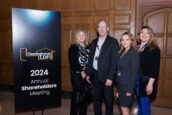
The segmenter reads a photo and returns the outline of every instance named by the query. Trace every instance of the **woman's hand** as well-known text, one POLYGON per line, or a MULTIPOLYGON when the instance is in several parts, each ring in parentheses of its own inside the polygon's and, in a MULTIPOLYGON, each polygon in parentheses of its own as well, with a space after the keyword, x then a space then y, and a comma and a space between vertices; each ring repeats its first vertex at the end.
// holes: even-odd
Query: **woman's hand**
POLYGON ((153 84, 155 80, 154 78, 150 78, 145 90, 146 90, 147 94, 147 95, 151 95, 153 91, 153 84))
POLYGON ((151 95, 153 90, 153 85, 151 84, 147 84, 146 89, 147 95, 151 95))
POLYGON ((86 77, 86 75, 84 71, 83 72, 82 70, 81 75, 84 80, 86 77))
POLYGON ((89 76, 86 76, 86 79, 88 83, 91 83, 90 78, 89 76))

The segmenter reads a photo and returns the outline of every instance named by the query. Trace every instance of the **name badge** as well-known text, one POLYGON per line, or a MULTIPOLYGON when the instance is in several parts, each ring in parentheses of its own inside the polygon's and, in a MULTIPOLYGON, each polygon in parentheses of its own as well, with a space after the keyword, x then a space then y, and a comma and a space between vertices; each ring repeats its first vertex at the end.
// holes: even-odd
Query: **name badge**
POLYGON ((100 58, 96 56, 95 59, 96 60, 98 60, 100 58))
POLYGON ((120 77, 121 76, 121 72, 119 71, 117 71, 116 74, 117 77, 120 77))

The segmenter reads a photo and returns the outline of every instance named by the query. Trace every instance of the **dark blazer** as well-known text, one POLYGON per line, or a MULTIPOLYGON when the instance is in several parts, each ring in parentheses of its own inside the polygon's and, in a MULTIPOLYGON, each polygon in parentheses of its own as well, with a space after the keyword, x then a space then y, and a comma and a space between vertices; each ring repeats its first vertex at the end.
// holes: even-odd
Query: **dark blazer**
MULTIPOLYGON (((132 93, 132 95, 135 91, 135 88, 137 80, 137 78, 139 70, 139 53, 136 51, 130 48, 127 52, 128 53, 124 54, 122 58, 120 58, 120 63, 118 69, 119 72, 121 72, 121 76, 117 76, 117 81, 118 85, 121 85, 127 88, 127 92, 132 93)), ((122 50, 121 55, 123 52, 122 50)))
POLYGON ((150 97, 154 97, 156 95, 157 91, 157 82, 159 74, 160 64, 160 49, 158 47, 154 49, 151 52, 149 47, 147 47, 143 50, 145 51, 140 52, 140 68, 141 76, 140 81, 139 96, 144 97, 148 96, 147 95, 145 91, 148 81, 143 81, 143 79, 141 79, 145 76, 148 76, 148 80, 150 78, 154 78, 155 80, 153 87, 153 91, 151 95, 150 96, 150 97))
POLYGON ((79 50, 78 45, 74 44, 72 44, 69 49, 69 56, 70 70, 74 72, 78 71, 81 72, 82 70, 81 64, 80 66, 78 59, 79 57, 79 50))
MULTIPOLYGON (((119 51, 119 46, 117 40, 109 36, 107 36, 102 46, 101 51, 99 55, 98 64, 98 75, 96 79, 102 82, 105 82, 107 78, 108 79, 113 81, 114 79, 114 74, 116 67, 117 55, 118 49, 119 51)), ((90 46, 90 52, 87 66, 86 73, 87 76, 91 76, 93 72, 93 63, 94 55, 95 53, 98 40, 98 38, 94 40, 93 40, 90 46)))

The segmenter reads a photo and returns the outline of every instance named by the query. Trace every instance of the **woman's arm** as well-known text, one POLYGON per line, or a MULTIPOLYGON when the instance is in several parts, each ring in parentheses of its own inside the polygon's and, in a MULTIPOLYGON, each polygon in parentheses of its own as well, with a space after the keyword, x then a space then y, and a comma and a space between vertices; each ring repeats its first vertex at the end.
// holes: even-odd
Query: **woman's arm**
POLYGON ((156 78, 149 78, 149 80, 145 90, 146 90, 147 94, 147 95, 151 95, 153 90, 153 86, 155 79, 156 78))
POLYGON ((78 56, 78 52, 79 50, 77 45, 71 45, 69 49, 69 60, 71 68, 73 71, 81 71, 81 67, 80 67, 78 59, 79 57, 78 56))
POLYGON ((136 84, 137 77, 139 69, 139 65, 140 61, 138 60, 140 60, 139 55, 137 52, 134 52, 130 55, 132 55, 130 58, 130 63, 129 67, 130 73, 128 77, 130 77, 128 83, 128 88, 127 93, 133 94, 134 92, 134 91, 136 84))

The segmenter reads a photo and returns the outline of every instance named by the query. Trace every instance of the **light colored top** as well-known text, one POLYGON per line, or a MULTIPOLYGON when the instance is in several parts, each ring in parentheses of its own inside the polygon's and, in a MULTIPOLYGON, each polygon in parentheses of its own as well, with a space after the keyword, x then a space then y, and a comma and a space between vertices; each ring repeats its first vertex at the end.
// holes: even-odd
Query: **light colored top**
POLYGON ((102 46, 106 38, 102 39, 99 38, 97 44, 95 54, 94 54, 93 67, 95 70, 98 70, 98 67, 97 67, 99 55, 101 51, 102 46))

